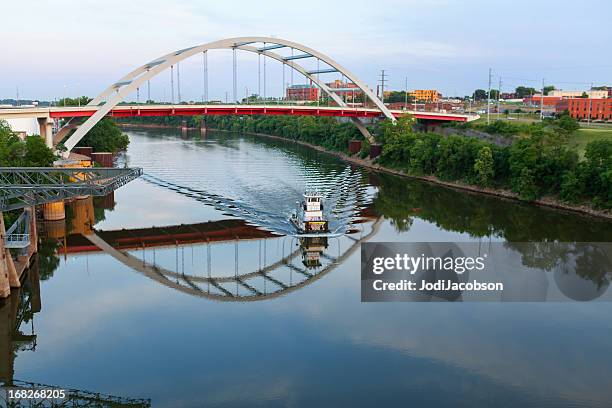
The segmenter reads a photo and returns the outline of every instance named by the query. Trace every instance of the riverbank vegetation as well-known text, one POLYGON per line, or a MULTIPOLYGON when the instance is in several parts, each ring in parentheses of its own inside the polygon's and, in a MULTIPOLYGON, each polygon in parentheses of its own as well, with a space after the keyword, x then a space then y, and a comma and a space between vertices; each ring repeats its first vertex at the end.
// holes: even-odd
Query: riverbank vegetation
MULTIPOLYGON (((77 146, 83 146, 92 147, 95 152, 114 152, 127 149, 129 143, 129 139, 127 135, 123 133, 114 120, 110 118, 103 118, 80 140, 77 146)), ((91 100, 91 98, 83 96, 78 98, 63 98, 58 102, 58 106, 86 106, 91 100)), ((64 140, 74 133, 75 130, 69 133, 64 140)), ((83 123, 85 119, 78 119, 83 123)))
POLYGON ((27 137, 23 140, 11 130, 10 126, 4 121, 0 121, 0 167, 47 167, 52 166, 53 162, 56 158, 52 150, 47 147, 44 140, 40 137, 35 135, 27 137))
MULTIPOLYGON (((0 167, 51 167, 56 157, 51 149, 46 146, 44 140, 40 137, 36 135, 27 137, 23 140, 16 134, 12 130, 8 124, 4 121, 0 120, 0 167)), ((5 224, 8 228, 18 217, 21 211, 5 211, 3 214, 5 224)))
MULTIPOLYGON (((467 184, 481 188, 511 191, 524 201, 546 198, 572 205, 585 205, 600 209, 612 210, 612 141, 599 139, 586 143, 582 157, 570 142, 578 131, 578 124, 566 114, 558 118, 548 119, 541 123, 525 123, 493 122, 489 124, 463 124, 452 126, 460 132, 452 135, 416 132, 411 117, 400 118, 395 126, 389 121, 382 121, 369 128, 382 146, 382 154, 375 161, 379 165, 411 175, 467 184), (461 130, 474 129, 487 134, 504 136, 510 139, 509 143, 502 145, 461 134, 461 130)), ((278 116, 206 116, 207 127, 240 132, 263 133, 318 145, 328 150, 347 154, 348 140, 364 140, 362 136, 351 122, 339 122, 333 118, 278 116)), ((202 117, 176 118, 142 118, 139 123, 151 123, 157 121, 164 125, 180 125, 185 119, 187 126, 198 127, 202 117)), ((363 159, 368 152, 365 147, 359 154, 363 159)))
POLYGON ((510 124, 506 122, 494 122, 489 125, 475 125, 478 129, 490 134, 504 134, 514 139, 509 146, 501 146, 475 138, 458 135, 443 136, 435 133, 414 133, 407 119, 400 119, 398 127, 383 121, 378 139, 384 147, 379 161, 382 165, 403 170, 409 174, 433 176, 445 181, 458 181, 479 186, 510 190, 518 194, 522 200, 535 200, 547 195, 571 204, 589 204, 597 208, 612 209, 612 141, 598 140, 588 143, 585 148, 584 158, 580 160, 577 151, 568 144, 569 137, 578 130, 578 124, 568 116, 564 115, 559 118, 535 124, 510 124))

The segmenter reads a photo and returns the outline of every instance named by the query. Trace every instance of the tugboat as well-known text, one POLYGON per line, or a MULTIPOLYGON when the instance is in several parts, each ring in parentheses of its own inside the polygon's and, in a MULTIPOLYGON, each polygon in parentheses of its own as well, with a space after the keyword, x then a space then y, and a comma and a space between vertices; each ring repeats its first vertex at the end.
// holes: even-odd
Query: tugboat
POLYGON ((328 247, 328 238, 325 236, 316 236, 314 237, 307 237, 299 238, 303 265, 310 269, 321 267, 321 256, 328 247))
POLYGON ((290 220, 300 233, 306 234, 329 233, 328 222, 323 216, 322 194, 315 192, 307 192, 303 194, 304 199, 295 212, 291 216, 290 220))

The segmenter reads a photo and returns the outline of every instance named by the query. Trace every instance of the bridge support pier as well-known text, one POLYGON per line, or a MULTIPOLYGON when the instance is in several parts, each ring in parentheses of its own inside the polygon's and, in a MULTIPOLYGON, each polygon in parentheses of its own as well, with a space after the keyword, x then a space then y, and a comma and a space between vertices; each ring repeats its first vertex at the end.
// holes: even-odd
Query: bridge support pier
POLYGON ((46 146, 53 149, 53 135, 52 130, 53 120, 50 118, 39 118, 37 119, 39 126, 39 134, 45 141, 46 146))
POLYGON ((9 274, 9 270, 6 258, 5 237, 6 233, 3 216, 3 212, 0 212, 0 298, 5 298, 9 297, 11 292, 10 285, 9 274))

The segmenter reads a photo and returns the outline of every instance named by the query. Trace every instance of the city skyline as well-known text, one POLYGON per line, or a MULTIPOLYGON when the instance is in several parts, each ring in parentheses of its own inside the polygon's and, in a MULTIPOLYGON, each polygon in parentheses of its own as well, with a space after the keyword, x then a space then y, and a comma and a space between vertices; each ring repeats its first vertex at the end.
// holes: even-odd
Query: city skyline
MULTIPOLYGON (((523 1, 491 8, 483 1, 464 2, 436 0, 427 2, 389 1, 379 4, 364 2, 311 2, 307 8, 274 1, 261 5, 244 3, 237 7, 233 4, 200 4, 183 0, 164 10, 161 2, 87 2, 61 1, 50 4, 36 2, 36 15, 29 15, 31 4, 11 3, 4 6, 6 15, 17 17, 6 21, 0 33, 11 41, 4 41, 1 50, 5 63, 0 66, 0 72, 7 80, 0 82, 0 98, 15 98, 18 87, 21 99, 53 100, 64 96, 95 95, 132 69, 170 51, 224 38, 248 35, 273 36, 301 43, 321 51, 343 64, 374 89, 381 69, 385 69, 389 77, 389 89, 403 89, 408 77, 408 88, 436 89, 449 96, 469 95, 475 88, 486 88, 489 66, 493 69, 493 87, 497 89, 501 76, 503 91, 509 92, 521 84, 539 88, 542 80, 563 89, 583 89, 612 82, 612 56, 598 51, 607 40, 601 34, 612 6, 602 1, 590 1, 578 10, 549 0, 534 4, 523 1)), ((231 52, 218 51, 209 56, 209 99, 223 100, 231 89, 231 52)), ((182 100, 199 100, 202 94, 201 61, 193 58, 181 64, 182 100)), ((238 54, 238 95, 257 92, 257 57, 238 54)), ((283 88, 279 63, 270 63, 268 67, 268 96, 280 96, 283 88)), ((152 82, 151 99, 170 100, 169 78, 162 74, 152 82)), ((306 82, 296 74, 295 83, 306 82)), ((339 79, 331 74, 325 80, 339 79)))

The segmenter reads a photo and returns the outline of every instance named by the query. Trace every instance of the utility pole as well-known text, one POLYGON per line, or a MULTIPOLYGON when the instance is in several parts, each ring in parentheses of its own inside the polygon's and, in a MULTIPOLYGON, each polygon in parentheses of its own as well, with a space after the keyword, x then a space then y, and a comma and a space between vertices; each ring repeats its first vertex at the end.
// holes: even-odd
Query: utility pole
POLYGON ((498 93, 497 104, 498 116, 497 114, 498 120, 499 120, 501 112, 501 95, 502 79, 500 75, 498 85, 498 93))
POLYGON ((20 87, 16 86, 16 106, 19 106, 20 105, 19 92, 19 88, 20 87))
POLYGON ((591 117, 592 113, 592 95, 593 83, 591 83, 591 87, 588 94, 589 101, 589 105, 587 121, 587 126, 590 126, 591 117))
POLYGON ((489 67, 488 80, 488 87, 487 106, 487 124, 490 124, 490 109, 491 91, 492 71, 491 67, 490 69, 489 67))
POLYGON ((405 82, 405 103, 404 110, 407 110, 408 98, 408 79, 406 75, 405 82))
POLYGON ((545 80, 543 77, 542 81, 542 85, 540 103, 540 117, 541 121, 543 121, 544 115, 543 116, 544 102, 544 94, 545 80))
POLYGON ((381 85, 380 88, 380 92, 381 98, 380 96, 381 102, 385 103, 384 102, 384 91, 386 79, 387 76, 384 69, 382 69, 381 72, 381 77, 380 81, 381 85))

